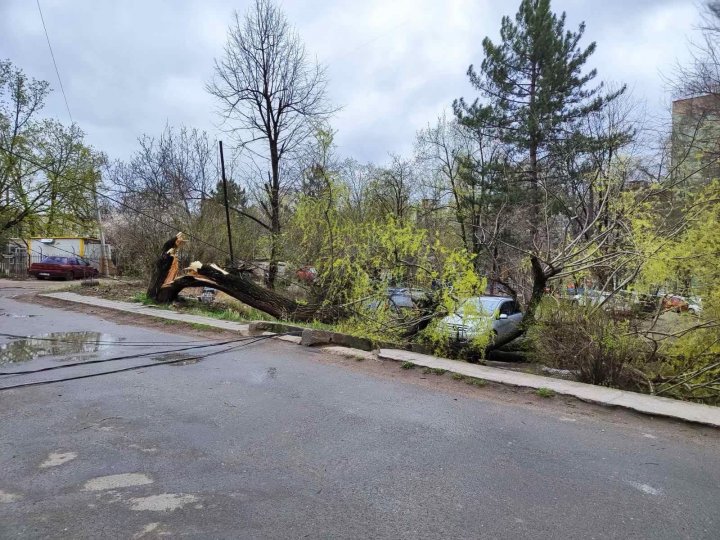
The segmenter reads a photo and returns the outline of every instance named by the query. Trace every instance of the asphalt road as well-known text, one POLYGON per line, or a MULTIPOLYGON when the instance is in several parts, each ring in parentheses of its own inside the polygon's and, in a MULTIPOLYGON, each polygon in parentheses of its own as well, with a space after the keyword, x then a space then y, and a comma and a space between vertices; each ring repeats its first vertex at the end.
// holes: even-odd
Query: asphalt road
MULTIPOLYGON (((717 431, 642 417, 597 416, 534 401, 500 402, 486 388, 468 393, 466 385, 451 380, 436 388, 323 361, 323 353, 272 340, 258 343, 184 365, 164 365, 54 384, 0 391, 0 538, 513 538, 720 538, 720 436, 717 431)), ((21 376, 0 376, 0 386, 99 372, 172 358, 159 352, 199 343, 177 326, 159 330, 116 324, 97 316, 19 302, 8 297, 21 292, 0 280, 0 333, 26 335, 101 333, 102 343, 23 341, 0 336, 0 372, 30 370, 116 356, 155 353, 150 356, 60 369, 21 376)), ((216 351, 213 347, 184 353, 216 351)))

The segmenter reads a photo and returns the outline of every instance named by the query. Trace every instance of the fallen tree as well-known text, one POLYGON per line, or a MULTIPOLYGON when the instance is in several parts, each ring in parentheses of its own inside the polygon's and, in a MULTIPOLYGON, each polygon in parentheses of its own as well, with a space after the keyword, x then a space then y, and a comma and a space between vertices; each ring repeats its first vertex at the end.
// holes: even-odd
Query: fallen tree
POLYGON ((195 262, 181 272, 177 256, 178 252, 185 240, 181 232, 163 244, 162 252, 156 262, 147 291, 147 297, 159 303, 169 303, 175 301, 182 290, 191 287, 211 287, 221 291, 252 307, 264 312, 280 320, 300 322, 317 321, 330 324, 351 315, 350 309, 345 306, 337 306, 321 304, 302 304, 256 284, 244 276, 231 274, 215 265, 195 262))
MULTIPOLYGON (((350 298, 344 303, 301 303, 286 297, 273 290, 260 286, 241 274, 232 274, 213 264, 205 264, 197 260, 184 269, 180 269, 178 251, 185 242, 181 232, 164 243, 147 289, 147 298, 165 304, 178 300, 179 294, 183 289, 195 287, 210 287, 221 291, 252 307, 283 321, 302 322, 316 321, 328 324, 340 323, 339 329, 351 327, 350 334, 360 332, 363 336, 382 341, 409 341, 419 334, 424 333, 432 339, 444 342, 450 338, 446 332, 428 327, 453 310, 448 309, 452 288, 442 289, 434 292, 428 291, 428 297, 423 301, 418 301, 417 309, 408 313, 390 307, 392 300, 385 285, 376 291, 369 290, 361 299, 350 298)), ((489 350, 502 344, 489 340, 481 345, 489 350)), ((455 278, 468 277, 455 269, 455 278)), ((460 267, 470 269, 469 264, 460 267)))

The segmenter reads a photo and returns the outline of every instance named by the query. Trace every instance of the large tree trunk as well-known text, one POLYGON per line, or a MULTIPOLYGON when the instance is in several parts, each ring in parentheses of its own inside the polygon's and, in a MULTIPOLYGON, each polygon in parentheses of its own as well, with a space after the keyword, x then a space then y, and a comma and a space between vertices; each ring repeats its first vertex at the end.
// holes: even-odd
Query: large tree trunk
POLYGON ((278 272, 278 247, 281 229, 280 218, 281 201, 280 200, 280 157, 278 152, 277 141, 271 138, 270 143, 270 150, 272 174, 271 183, 269 188, 271 215, 271 248, 269 265, 266 283, 270 289, 274 289, 278 272))
POLYGON ((549 265, 546 269, 536 255, 532 255, 530 259, 533 282, 532 292, 524 317, 522 326, 526 329, 536 322, 536 311, 545 293, 548 282, 562 270, 549 265))
POLYGON ((229 274, 213 264, 206 264, 195 262, 178 277, 179 272, 177 257, 177 250, 184 241, 180 232, 177 236, 166 242, 156 264, 147 292, 147 297, 161 303, 168 303, 176 300, 180 291, 188 287, 212 287, 229 295, 252 307, 281 320, 307 322, 315 320, 325 323, 332 323, 349 315, 349 310, 343 307, 312 304, 301 304, 285 297, 270 289, 258 285, 243 276, 229 274))
POLYGON ((149 299, 158 301, 163 286, 175 279, 178 273, 178 261, 176 256, 177 252, 185 241, 182 233, 178 233, 176 236, 170 239, 163 245, 160 257, 156 260, 146 294, 149 299))

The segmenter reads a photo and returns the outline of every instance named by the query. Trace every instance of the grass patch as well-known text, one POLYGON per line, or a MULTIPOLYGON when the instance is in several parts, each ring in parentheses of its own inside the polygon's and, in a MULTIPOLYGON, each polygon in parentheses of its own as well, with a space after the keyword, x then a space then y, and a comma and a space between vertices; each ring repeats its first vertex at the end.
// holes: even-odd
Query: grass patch
POLYGON ((465 376, 459 373, 453 373, 452 375, 452 379, 455 380, 464 380, 465 378, 465 376))
POLYGON ((535 394, 541 397, 546 398, 550 398, 554 396, 555 396, 555 391, 549 388, 543 387, 539 387, 535 392, 535 394))
POLYGON ((200 323, 189 323, 189 325, 193 328, 197 330, 212 330, 217 331, 217 328, 216 328, 212 326, 200 323))
POLYGON ((155 303, 152 299, 148 298, 147 294, 144 292, 138 292, 132 296, 132 301, 146 305, 156 305, 159 307, 165 307, 155 303))
POLYGON ((425 368, 425 370, 423 370, 423 373, 428 374, 434 374, 438 376, 442 375, 448 371, 446 369, 438 368, 425 368))
POLYGON ((482 387, 486 386, 487 382, 483 379, 472 377, 467 377, 465 380, 466 383, 477 387, 482 387))
POLYGON ((401 368, 406 370, 413 369, 415 366, 416 365, 411 362, 404 362, 403 364, 402 362, 401 368))

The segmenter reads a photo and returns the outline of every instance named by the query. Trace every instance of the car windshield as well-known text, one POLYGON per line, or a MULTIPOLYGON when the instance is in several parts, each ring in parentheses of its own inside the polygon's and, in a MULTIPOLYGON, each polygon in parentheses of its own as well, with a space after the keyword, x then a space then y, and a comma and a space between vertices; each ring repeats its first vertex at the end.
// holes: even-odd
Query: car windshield
POLYGON ((53 256, 49 257, 45 257, 41 262, 44 264, 68 264, 68 258, 66 257, 62 257, 53 256))
POLYGON ((412 298, 406 291, 390 295, 390 300, 396 307, 409 308, 413 308, 414 304, 412 298))
POLYGON ((478 313, 491 314, 497 310, 502 300, 497 298, 487 297, 471 297, 464 301, 460 306, 460 311, 464 313, 470 314, 474 311, 478 313))

